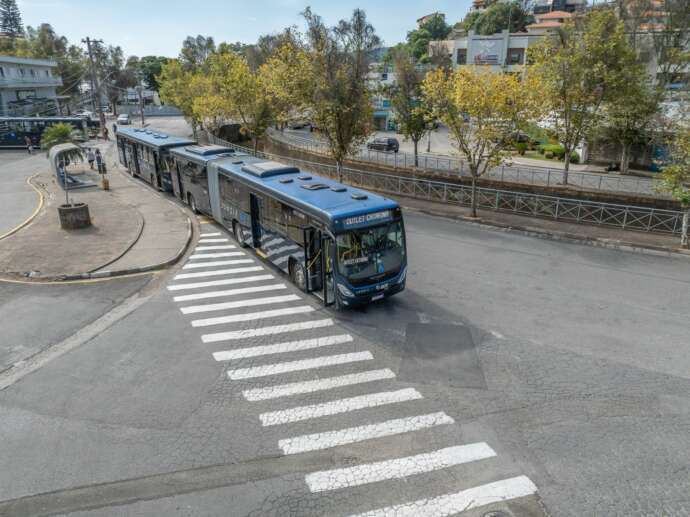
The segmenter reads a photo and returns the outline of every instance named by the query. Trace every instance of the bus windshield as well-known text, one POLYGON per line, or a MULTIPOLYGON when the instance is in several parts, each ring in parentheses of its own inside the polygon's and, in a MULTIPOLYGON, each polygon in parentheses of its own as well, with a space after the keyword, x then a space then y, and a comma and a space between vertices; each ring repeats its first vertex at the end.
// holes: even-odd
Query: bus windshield
POLYGON ((401 219, 385 225, 350 231, 336 236, 338 271, 354 285, 364 283, 367 279, 387 273, 398 271, 404 262, 405 254, 404 234, 401 219))

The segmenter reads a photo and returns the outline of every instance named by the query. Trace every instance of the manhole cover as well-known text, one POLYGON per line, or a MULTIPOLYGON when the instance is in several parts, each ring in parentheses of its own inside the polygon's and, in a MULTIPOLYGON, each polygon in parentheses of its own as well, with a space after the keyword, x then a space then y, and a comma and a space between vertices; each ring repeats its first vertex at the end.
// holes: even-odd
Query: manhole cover
POLYGON ((481 517, 511 517, 510 515, 502 511, 490 511, 490 512, 483 514, 483 516, 481 517))

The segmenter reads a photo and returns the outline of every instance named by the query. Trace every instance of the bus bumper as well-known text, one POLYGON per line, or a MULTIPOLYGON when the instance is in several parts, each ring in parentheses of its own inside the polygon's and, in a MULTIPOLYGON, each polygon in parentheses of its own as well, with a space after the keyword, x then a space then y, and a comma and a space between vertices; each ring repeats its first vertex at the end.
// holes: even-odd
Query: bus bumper
POLYGON ((369 294, 351 297, 346 297, 338 293, 336 295, 339 299, 340 304, 344 307, 358 307, 382 300, 400 292, 404 290, 405 286, 405 279, 402 282, 391 285, 387 289, 369 294))

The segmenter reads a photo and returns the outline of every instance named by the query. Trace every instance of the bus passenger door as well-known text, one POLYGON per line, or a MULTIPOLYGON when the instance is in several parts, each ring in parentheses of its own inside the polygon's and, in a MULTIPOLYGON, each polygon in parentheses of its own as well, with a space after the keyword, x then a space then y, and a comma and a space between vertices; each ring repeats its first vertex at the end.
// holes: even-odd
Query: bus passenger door
POLYGON ((334 247, 334 241, 329 235, 323 235, 321 246, 322 251, 323 291, 323 301, 326 306, 331 305, 335 303, 335 281, 333 269, 334 263, 333 259, 334 247))
POLYGON ((175 159, 171 165, 171 177, 174 196, 179 199, 184 200, 183 189, 182 184, 182 180, 179 163, 175 159))
POLYGON ((321 232, 313 227, 304 229, 305 268, 307 280, 307 292, 315 292, 319 297, 321 296, 322 276, 321 232))
POLYGON ((261 227, 261 201, 260 197, 250 192, 250 205, 251 227, 253 246, 255 248, 261 248, 261 243, 262 232, 261 227))

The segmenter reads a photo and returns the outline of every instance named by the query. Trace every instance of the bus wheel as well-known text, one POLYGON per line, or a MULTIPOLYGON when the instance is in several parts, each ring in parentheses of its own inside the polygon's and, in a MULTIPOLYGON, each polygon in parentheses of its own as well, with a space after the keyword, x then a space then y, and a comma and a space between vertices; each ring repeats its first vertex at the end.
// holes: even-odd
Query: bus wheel
POLYGON ((302 291, 306 291, 306 274, 304 268, 304 266, 298 263, 294 260, 291 260, 289 269, 291 281, 302 291))
POLYGON ((243 237, 243 233, 240 224, 236 221, 235 221, 232 226, 234 238, 241 247, 247 247, 246 242, 245 244, 243 237))
POLYGON ((193 195, 189 194, 188 199, 188 204, 193 213, 198 214, 197 206, 194 198, 193 195))

